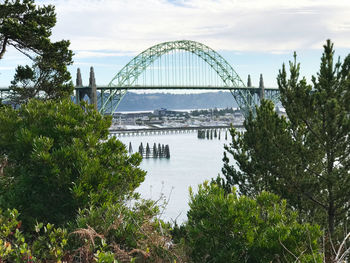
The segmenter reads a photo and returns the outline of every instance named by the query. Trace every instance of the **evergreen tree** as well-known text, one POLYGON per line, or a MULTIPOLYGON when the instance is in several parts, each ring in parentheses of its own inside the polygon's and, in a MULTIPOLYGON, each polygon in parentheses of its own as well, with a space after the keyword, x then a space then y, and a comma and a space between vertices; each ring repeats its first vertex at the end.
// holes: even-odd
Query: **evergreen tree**
POLYGON ((13 92, 11 99, 14 103, 19 104, 28 102, 28 100, 32 98, 49 99, 60 99, 69 97, 72 94, 74 87, 71 81, 71 76, 67 68, 72 62, 72 51, 68 50, 69 45, 69 41, 59 41, 61 42, 52 43, 44 50, 44 54, 35 58, 31 67, 27 65, 25 66, 18 66, 13 80, 10 87, 13 92))
POLYGON ((66 67, 71 64, 73 54, 69 47, 70 42, 64 40, 56 42, 51 42, 50 38, 52 29, 56 23, 56 15, 54 11, 54 6, 50 5, 44 6, 36 6, 33 0, 5 0, 0 6, 0 61, 4 56, 8 47, 11 46, 34 61, 32 66, 18 66, 11 86, 13 92, 12 101, 17 104, 26 102, 31 98, 36 97, 46 99, 59 99, 67 97, 72 93, 74 87, 70 80, 72 79, 66 67))
POLYGON ((56 22, 56 18, 53 6, 50 5, 41 7, 36 7, 33 0, 6 0, 2 3, 0 3, 0 59, 3 58, 8 46, 12 46, 13 47, 30 58, 33 58, 32 54, 42 55, 46 46, 50 45, 49 37, 50 37, 52 28, 56 22))
POLYGON ((238 185, 240 193, 255 197, 260 191, 265 190, 271 191, 287 199, 292 206, 303 212, 303 220, 315 221, 322 225, 326 231, 326 262, 332 262, 334 254, 332 246, 337 247, 349 222, 350 174, 350 55, 346 57, 342 64, 339 60, 335 63, 333 45, 328 39, 321 60, 320 70, 316 77, 312 77, 312 84, 308 85, 305 78, 299 79, 300 65, 295 61, 290 63, 290 76, 288 77, 284 64, 277 78, 282 103, 286 110, 288 118, 280 117, 275 113, 273 104, 265 100, 257 111, 256 118, 249 117, 244 124, 246 133, 239 133, 231 129, 232 143, 226 149, 223 172, 227 180, 226 185, 227 190, 233 185, 238 185), (238 168, 230 164, 227 154, 231 154, 236 161, 238 168))

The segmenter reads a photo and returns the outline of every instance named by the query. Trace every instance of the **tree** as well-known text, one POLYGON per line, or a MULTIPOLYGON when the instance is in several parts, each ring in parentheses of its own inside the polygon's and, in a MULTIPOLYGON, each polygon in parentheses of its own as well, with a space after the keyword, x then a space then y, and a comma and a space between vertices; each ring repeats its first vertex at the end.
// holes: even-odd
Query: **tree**
POLYGON ((69 41, 60 41, 49 45, 49 47, 45 49, 45 53, 41 56, 39 56, 34 59, 34 63, 32 67, 27 66, 18 66, 13 80, 10 87, 14 93, 11 97, 12 102, 19 104, 28 102, 28 100, 32 98, 49 99, 60 99, 69 97, 72 93, 74 87, 71 81, 71 76, 67 69, 67 66, 72 63, 72 52, 68 49, 69 45, 69 41))
POLYGON ((288 118, 280 117, 273 111, 274 105, 270 102, 264 101, 258 110, 256 118, 251 117, 246 120, 244 125, 247 132, 241 134, 232 129, 231 133, 234 141, 226 149, 223 172, 227 180, 226 189, 233 185, 238 185, 240 192, 252 196, 264 189, 278 194, 287 199, 288 203, 302 212, 302 220, 317 222, 323 226, 327 232, 326 245, 326 262, 333 262, 335 252, 332 246, 337 247, 342 239, 349 220, 350 176, 350 55, 346 57, 342 64, 339 59, 335 64, 333 45, 328 39, 321 60, 320 70, 316 77, 312 77, 312 84, 307 84, 305 77, 299 80, 300 65, 296 61, 295 55, 294 62, 290 62, 290 74, 289 79, 284 64, 277 78, 282 103, 286 111, 288 118), (227 154, 232 155, 238 167, 231 165, 227 154))
MULTIPOLYGON (((226 180, 223 184, 228 193, 234 185, 238 187, 240 193, 252 197, 256 196, 263 190, 270 191, 285 198, 296 208, 304 211, 306 203, 292 190, 292 179, 298 179, 293 175, 304 172, 303 159, 305 156, 305 152, 299 152, 303 149, 291 138, 287 119, 283 117, 279 117, 275 110, 272 102, 264 100, 259 108, 256 109, 256 115, 254 119, 252 115, 244 122, 246 132, 240 133, 233 129, 231 130, 232 142, 229 147, 225 145, 223 174, 225 175, 226 180), (228 154, 232 155, 233 158, 236 162, 235 166, 231 164, 228 154)), ((317 215, 317 210, 312 212, 317 215)))
POLYGON ((53 5, 39 7, 34 4, 34 0, 5 0, 3 4, 0 4, 0 60, 4 57, 7 47, 11 46, 33 60, 33 66, 18 66, 11 87, 13 92, 12 101, 17 104, 26 103, 29 99, 34 97, 46 99, 59 99, 67 97, 72 93, 74 87, 71 81, 71 76, 67 69, 68 65, 72 64, 72 58, 73 54, 69 47, 69 41, 64 40, 56 42, 51 42, 50 38, 52 29, 56 23, 56 17, 53 5))
POLYGON ((185 241, 191 250, 191 255, 194 262, 318 262, 322 262, 317 241, 322 233, 317 225, 299 224, 297 220, 297 213, 287 208, 286 202, 275 195, 265 192, 260 193, 256 198, 250 198, 246 196, 237 196, 235 192, 228 194, 215 183, 200 185, 197 195, 190 192, 190 199, 188 215, 188 221, 185 227, 187 232, 185 241))
POLYGON ((140 183, 144 180, 145 172, 138 168, 142 157, 138 154, 128 156, 125 146, 113 137, 108 139, 111 117, 102 116, 90 106, 85 105, 81 107, 68 100, 64 100, 60 102, 31 100, 28 104, 24 104, 17 110, 7 107, 0 108, 0 156, 7 156, 7 165, 4 169, 4 174, 0 179, 0 206, 4 208, 15 208, 21 213, 21 218, 27 226, 33 226, 35 221, 47 223, 48 222, 60 225, 74 218, 79 210, 89 206, 115 202, 126 199, 140 183))
POLYGON ((56 18, 53 6, 50 5, 41 7, 36 7, 33 0, 5 0, 0 6, 0 59, 2 59, 8 46, 12 46, 13 47, 30 58, 33 58, 32 53, 39 55, 43 55, 43 49, 51 43, 49 39, 52 27, 56 24, 56 18))

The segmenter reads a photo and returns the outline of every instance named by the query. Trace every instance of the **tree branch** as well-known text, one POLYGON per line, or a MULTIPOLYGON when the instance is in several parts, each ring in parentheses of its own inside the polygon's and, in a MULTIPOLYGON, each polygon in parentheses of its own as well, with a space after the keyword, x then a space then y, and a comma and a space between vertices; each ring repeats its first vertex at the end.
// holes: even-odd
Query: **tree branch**
POLYGON ((301 118, 304 123, 307 127, 310 132, 317 138, 321 145, 323 145, 323 141, 321 137, 320 139, 320 137, 312 128, 309 122, 309 121, 304 118, 301 118))
POLYGON ((347 253, 349 253, 350 248, 348 248, 341 256, 341 252, 346 243, 346 241, 349 237, 350 239, 350 234, 349 232, 342 242, 340 246, 336 255, 335 261, 337 262, 337 260, 341 261, 339 260, 341 259, 347 255, 347 253), (340 256, 340 259, 339 258, 340 256))
POLYGON ((0 59, 2 59, 6 51, 6 46, 8 42, 8 38, 9 37, 5 36, 2 46, 0 53, 0 59))
POLYGON ((281 242, 280 238, 279 237, 279 242, 284 249, 291 255, 295 258, 295 261, 293 262, 300 262, 300 259, 299 258, 304 254, 306 250, 302 251, 300 255, 298 256, 297 256, 293 253, 281 242))
POLYGON ((330 182, 330 180, 326 178, 325 178, 320 174, 311 169, 307 167, 305 167, 306 170, 313 174, 317 177, 323 180, 328 183, 330 182))
MULTIPOLYGON (((328 207, 319 201, 312 197, 309 193, 302 191, 303 194, 309 199, 313 202, 317 204, 326 210, 328 209, 328 207)), ((302 190, 301 188, 300 190, 302 190)))
POLYGON ((25 52, 15 45, 12 45, 13 47, 26 56, 32 60, 34 60, 34 58, 27 53, 25 52))

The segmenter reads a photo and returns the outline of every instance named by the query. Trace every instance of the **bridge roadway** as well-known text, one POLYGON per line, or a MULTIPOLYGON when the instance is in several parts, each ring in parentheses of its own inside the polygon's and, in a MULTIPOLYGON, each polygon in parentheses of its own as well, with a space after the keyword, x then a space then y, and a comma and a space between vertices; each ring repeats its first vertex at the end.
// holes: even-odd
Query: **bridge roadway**
MULTIPOLYGON (((162 86, 142 85, 135 85, 133 86, 96 86, 97 90, 105 91, 106 90, 126 90, 124 89, 131 90, 160 90, 158 89, 167 90, 222 90, 220 91, 227 90, 246 90, 248 89, 252 91, 258 91, 261 89, 257 87, 239 87, 217 86, 188 86, 166 85, 162 86)), ((265 87, 264 90, 278 91, 278 88, 265 87)), ((90 88, 87 86, 83 86, 85 87, 75 87, 75 89, 85 89, 90 88)))
MULTIPOLYGON (((224 130, 229 129, 232 125, 228 125, 224 126, 202 126, 180 127, 168 127, 160 128, 156 127, 137 129, 109 129, 111 135, 122 135, 126 136, 131 135, 142 135, 161 134, 178 133, 182 133, 201 130, 224 130)), ((235 127, 233 128, 243 128, 243 124, 236 124, 232 126, 235 127)))
MULTIPOLYGON (((156 90, 160 89, 179 90, 231 90, 229 89, 236 90, 244 90, 248 89, 253 90, 259 90, 259 88, 257 87, 242 87, 236 88, 238 87, 218 86, 165 86, 141 86, 135 85, 137 86, 122 86, 118 87, 114 86, 108 87, 110 86, 96 86, 97 90, 112 90, 116 89, 123 90, 125 89, 130 90, 156 90)), ((0 87, 0 92, 8 92, 11 90, 7 87, 0 87)), ((278 88, 270 87, 265 87, 265 90, 278 91, 278 88)), ((86 89, 91 88, 87 86, 83 86, 81 87, 75 87, 75 89, 86 89)))

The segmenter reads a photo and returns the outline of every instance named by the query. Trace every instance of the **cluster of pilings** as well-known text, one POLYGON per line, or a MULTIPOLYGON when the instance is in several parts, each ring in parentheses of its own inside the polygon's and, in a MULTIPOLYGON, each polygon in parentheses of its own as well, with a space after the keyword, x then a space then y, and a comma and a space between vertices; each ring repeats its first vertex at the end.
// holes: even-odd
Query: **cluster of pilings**
MULTIPOLYGON (((151 146, 150 148, 149 143, 147 143, 145 148, 143 145, 143 143, 142 142, 139 146, 138 151, 142 156, 144 158, 165 158, 169 159, 170 157, 170 152, 169 145, 166 145, 162 144, 162 146, 159 142, 158 147, 155 142, 152 148, 151 146)), ((133 152, 132 146, 130 141, 129 146, 129 153, 132 154, 133 152)))
MULTIPOLYGON (((197 134, 197 138, 200 139, 217 139, 221 140, 221 130, 217 131, 217 129, 208 129, 204 130, 198 130, 197 134)), ((227 140, 227 129, 225 132, 225 140, 227 140)))

